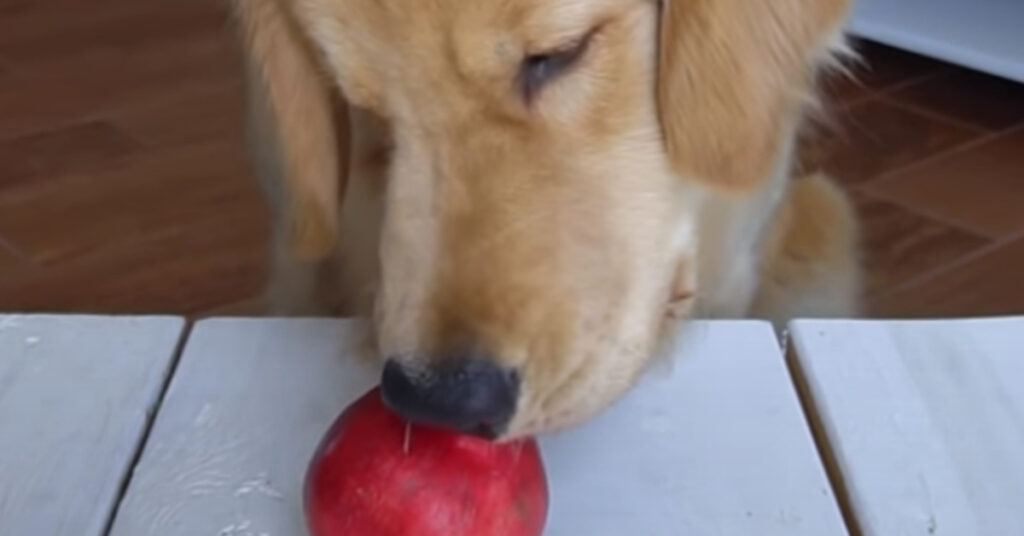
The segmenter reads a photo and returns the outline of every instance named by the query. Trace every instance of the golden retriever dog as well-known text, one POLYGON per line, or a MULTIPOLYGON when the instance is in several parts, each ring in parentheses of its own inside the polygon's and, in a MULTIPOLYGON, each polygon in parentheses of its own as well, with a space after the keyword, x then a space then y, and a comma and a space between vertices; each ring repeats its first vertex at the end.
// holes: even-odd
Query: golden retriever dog
POLYGON ((860 286, 856 247, 857 227, 846 197, 823 176, 792 177, 794 146, 821 75, 841 49, 846 0, 234 0, 248 66, 248 130, 257 173, 270 199, 276 229, 268 299, 276 315, 339 314, 365 316, 380 364, 384 401, 406 418, 503 440, 572 425, 599 412, 633 385, 674 323, 691 318, 763 317, 781 325, 790 317, 854 315, 860 286))

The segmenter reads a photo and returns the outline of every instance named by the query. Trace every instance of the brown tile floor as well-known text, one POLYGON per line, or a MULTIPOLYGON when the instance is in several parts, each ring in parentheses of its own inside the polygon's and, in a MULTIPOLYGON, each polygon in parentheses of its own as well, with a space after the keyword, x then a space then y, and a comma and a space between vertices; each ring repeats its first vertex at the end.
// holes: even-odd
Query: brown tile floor
MULTIPOLYGON (((251 179, 241 146, 240 64, 221 3, 207 0, 46 0, 0 0, 0 310, 195 313, 232 310, 256 297, 265 274, 266 210, 251 179)), ((824 83, 830 119, 808 131, 802 159, 806 166, 823 166, 849 189, 863 218, 871 313, 879 315, 964 315, 1024 312, 1024 117, 1024 87, 878 45, 862 43, 867 66, 857 70, 858 84, 837 77, 824 83)))

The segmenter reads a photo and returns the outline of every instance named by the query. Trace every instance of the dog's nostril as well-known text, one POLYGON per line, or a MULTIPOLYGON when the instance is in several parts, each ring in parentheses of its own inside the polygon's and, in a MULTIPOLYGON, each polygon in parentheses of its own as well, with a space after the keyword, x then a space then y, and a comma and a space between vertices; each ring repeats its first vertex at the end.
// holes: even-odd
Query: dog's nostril
POLYGON ((381 390, 385 403, 408 420, 452 428, 465 432, 488 437, 500 436, 514 413, 519 391, 518 375, 487 360, 472 358, 444 362, 425 368, 417 368, 390 359, 385 365, 381 382, 381 390))

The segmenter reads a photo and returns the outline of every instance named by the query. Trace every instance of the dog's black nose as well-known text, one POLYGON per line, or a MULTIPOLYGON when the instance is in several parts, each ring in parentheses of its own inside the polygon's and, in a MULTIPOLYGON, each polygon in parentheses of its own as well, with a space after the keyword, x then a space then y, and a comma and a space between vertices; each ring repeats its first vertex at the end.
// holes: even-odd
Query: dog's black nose
POLYGON ((444 361, 438 364, 421 368, 415 365, 406 365, 394 360, 387 360, 382 376, 381 390, 384 401, 391 409, 410 421, 451 428, 459 431, 494 439, 503 433, 514 413, 519 391, 519 378, 515 372, 501 367, 485 359, 471 358, 444 361))

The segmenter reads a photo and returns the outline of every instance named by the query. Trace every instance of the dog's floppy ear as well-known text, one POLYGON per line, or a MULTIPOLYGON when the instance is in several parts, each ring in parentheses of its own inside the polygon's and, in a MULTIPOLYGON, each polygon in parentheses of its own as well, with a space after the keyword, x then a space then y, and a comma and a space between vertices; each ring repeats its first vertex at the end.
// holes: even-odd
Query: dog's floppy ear
POLYGON ((805 95, 816 63, 825 58, 826 42, 837 30, 849 0, 661 0, 657 93, 663 133, 670 161, 678 174, 707 181, 713 186, 737 191, 756 187, 774 164, 785 138, 784 131, 795 107, 805 95))
POLYGON ((286 219, 291 249, 300 260, 323 259, 331 252, 337 238, 338 195, 346 168, 341 161, 347 155, 339 149, 338 128, 347 129, 347 120, 335 124, 336 115, 343 115, 345 104, 335 99, 308 42, 278 0, 235 0, 235 8, 248 59, 248 87, 250 130, 257 130, 253 135, 265 137, 255 150, 274 154, 256 154, 256 160, 277 168, 272 172, 283 184, 286 207, 282 216, 286 219))

